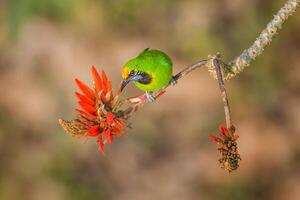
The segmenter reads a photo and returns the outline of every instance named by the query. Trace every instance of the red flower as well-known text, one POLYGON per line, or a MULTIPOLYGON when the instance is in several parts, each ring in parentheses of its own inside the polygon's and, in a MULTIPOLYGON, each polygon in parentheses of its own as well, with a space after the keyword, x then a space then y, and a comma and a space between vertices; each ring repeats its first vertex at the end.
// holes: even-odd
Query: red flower
POLYGON ((238 138, 238 136, 234 134, 235 130, 235 127, 233 126, 229 129, 226 128, 222 126, 220 126, 220 132, 216 135, 218 136, 214 136, 213 134, 210 135, 210 139, 213 140, 211 141, 220 145, 221 145, 228 140, 232 141, 236 141, 238 138))
POLYGON ((238 135, 235 134, 235 128, 236 127, 232 126, 228 129, 224 127, 220 126, 220 131, 216 136, 212 134, 210 137, 212 141, 218 145, 218 149, 222 156, 219 160, 220 163, 222 168, 229 172, 231 172, 235 170, 239 167, 239 160, 241 160, 240 156, 237 150, 237 145, 236 140, 238 139, 238 135))
POLYGON ((111 86, 111 81, 107 77, 103 70, 100 77, 95 67, 92 65, 91 70, 93 77, 93 88, 91 88, 79 80, 75 79, 77 85, 81 91, 81 93, 75 91, 75 94, 78 100, 78 104, 80 108, 75 110, 78 114, 77 118, 73 120, 69 121, 60 119, 59 121, 60 123, 66 131, 74 136, 84 136, 84 138, 88 138, 93 137, 98 141, 99 148, 104 155, 104 144, 113 142, 114 138, 123 134, 126 127, 126 117, 128 113, 120 109, 120 107, 124 102, 119 100, 119 96, 121 91, 120 86, 115 96, 113 94, 111 86))
MULTIPOLYGON (((93 87, 90 87, 78 79, 74 80, 81 92, 74 92, 78 100, 78 104, 79 108, 75 109, 78 114, 76 118, 72 120, 67 120, 59 119, 59 122, 66 132, 76 137, 83 137, 84 139, 95 138, 102 153, 104 154, 104 145, 107 143, 112 143, 116 137, 122 135, 128 126, 127 121, 129 118, 147 99, 145 93, 137 97, 121 100, 119 98, 121 91, 121 83, 119 86, 118 90, 114 96, 111 87, 111 82, 107 77, 103 70, 100 75, 92 65, 91 70, 93 78, 93 87)), ((162 95, 166 91, 161 91, 156 94, 156 98, 162 95)))

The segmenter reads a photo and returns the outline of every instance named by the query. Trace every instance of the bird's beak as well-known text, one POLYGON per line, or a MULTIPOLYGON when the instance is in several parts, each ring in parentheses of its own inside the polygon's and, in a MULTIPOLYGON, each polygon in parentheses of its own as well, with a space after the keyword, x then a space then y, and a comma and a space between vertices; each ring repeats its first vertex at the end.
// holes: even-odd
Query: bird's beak
POLYGON ((124 89, 130 82, 139 81, 143 79, 143 76, 139 74, 135 75, 130 76, 123 80, 121 87, 121 91, 125 90, 124 89))
POLYGON ((127 84, 131 82, 131 80, 129 79, 124 79, 122 82, 121 89, 121 93, 127 85, 127 84))

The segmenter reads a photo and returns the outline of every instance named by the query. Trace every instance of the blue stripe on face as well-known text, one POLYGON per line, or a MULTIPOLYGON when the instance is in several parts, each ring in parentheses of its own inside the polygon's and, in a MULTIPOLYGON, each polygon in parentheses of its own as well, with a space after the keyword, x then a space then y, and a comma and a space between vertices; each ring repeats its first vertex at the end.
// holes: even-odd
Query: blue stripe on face
POLYGON ((139 81, 143 80, 143 76, 140 74, 136 74, 138 75, 135 75, 130 78, 132 82, 133 81, 139 81))

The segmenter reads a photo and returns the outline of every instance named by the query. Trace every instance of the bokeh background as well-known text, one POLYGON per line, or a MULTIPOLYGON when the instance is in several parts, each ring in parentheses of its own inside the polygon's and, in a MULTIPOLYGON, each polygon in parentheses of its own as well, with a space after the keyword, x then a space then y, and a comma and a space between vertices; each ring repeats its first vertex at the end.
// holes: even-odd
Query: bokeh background
MULTIPOLYGON (((234 0, 153 0, 149 1, 129 0, 0 0, 0 200, 62 200, 105 199, 120 200, 213 199, 236 200, 265 199, 300 199, 300 23, 300 10, 289 19, 271 45, 248 69, 227 84, 234 121, 239 135, 239 148, 242 158, 239 170, 229 175, 219 168, 217 160, 219 156, 215 144, 210 143, 209 134, 217 132, 219 124, 224 123, 222 104, 217 84, 208 74, 207 69, 199 69, 183 79, 163 97, 156 102, 148 104, 131 118, 133 128, 111 145, 107 145, 105 158, 97 149, 97 144, 92 140, 85 143, 66 134, 58 124, 58 118, 71 119, 75 114, 73 110, 76 104, 74 77, 92 83, 88 68, 92 65, 105 70, 112 79, 115 87, 119 84, 122 64, 147 47, 164 50, 173 58, 176 72, 195 61, 206 58, 208 54, 221 52, 226 60, 233 58, 251 44, 279 8, 284 4, 285 0, 234 0)), ((123 97, 139 94, 139 90, 130 85, 123 97)))

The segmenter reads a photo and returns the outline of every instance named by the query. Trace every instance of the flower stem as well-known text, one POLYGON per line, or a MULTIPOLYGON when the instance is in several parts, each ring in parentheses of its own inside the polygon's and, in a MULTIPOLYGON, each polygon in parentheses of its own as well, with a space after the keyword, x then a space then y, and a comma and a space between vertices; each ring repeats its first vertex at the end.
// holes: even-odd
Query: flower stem
POLYGON ((225 115, 226 125, 228 129, 231 129, 232 126, 231 115, 229 103, 225 86, 222 74, 221 67, 222 67, 220 58, 219 56, 215 56, 217 57, 213 58, 213 63, 215 67, 217 79, 218 80, 219 88, 221 92, 221 95, 223 103, 225 115))

